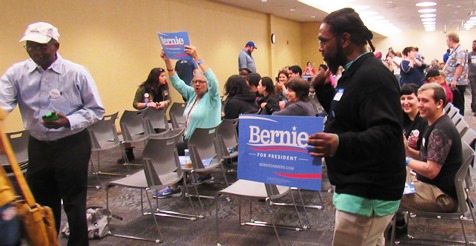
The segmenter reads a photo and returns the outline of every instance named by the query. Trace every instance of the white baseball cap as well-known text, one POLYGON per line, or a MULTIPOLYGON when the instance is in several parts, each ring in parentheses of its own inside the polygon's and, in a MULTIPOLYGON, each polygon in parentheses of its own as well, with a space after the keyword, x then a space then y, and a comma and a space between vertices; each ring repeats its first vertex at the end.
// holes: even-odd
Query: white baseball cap
POLYGON ((32 41, 38 43, 46 44, 47 43, 52 39, 54 39, 58 41, 58 39, 60 35, 57 28, 52 25, 48 23, 42 22, 38 22, 36 23, 30 24, 24 34, 20 41, 20 42, 27 41, 32 41))

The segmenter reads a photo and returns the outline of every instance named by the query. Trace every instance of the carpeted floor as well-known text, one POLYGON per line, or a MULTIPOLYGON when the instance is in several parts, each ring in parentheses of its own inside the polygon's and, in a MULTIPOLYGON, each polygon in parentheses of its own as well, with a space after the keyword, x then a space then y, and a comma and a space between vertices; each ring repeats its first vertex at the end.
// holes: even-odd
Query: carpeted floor
MULTIPOLYGON (((307 209, 310 224, 310 228, 302 231, 284 230, 278 230, 283 245, 301 246, 314 245, 331 245, 334 222, 334 209, 332 202, 331 186, 327 180, 325 167, 321 194, 322 203, 317 192, 306 191, 302 192, 305 203, 322 205, 324 209, 307 209)), ((162 234, 162 245, 216 245, 216 204, 214 199, 202 199, 204 208, 198 212, 205 217, 194 221, 162 217, 156 217, 162 234)), ((141 194, 139 190, 119 187, 112 187, 109 192, 109 199, 110 209, 114 214, 123 218, 123 220, 113 219, 110 224, 112 232, 116 234, 125 234, 153 239, 159 238, 152 215, 141 215, 141 194)), ((218 211, 220 238, 221 245, 278 245, 277 239, 272 228, 244 226, 240 225, 238 219, 238 198, 231 197, 230 199, 220 198, 220 206, 218 211)), ((435 219, 413 218, 409 225, 409 233, 415 237, 431 239, 425 244, 436 245, 460 245, 452 243, 438 243, 434 240, 455 240, 465 242, 457 219, 453 221, 435 219)), ((91 188, 88 192, 88 206, 106 206, 106 195, 104 184, 121 176, 100 176, 100 182, 104 186, 99 189, 91 188)), ((159 207, 163 209, 172 209, 193 214, 188 198, 183 196, 179 198, 158 199, 159 207)), ((112 236, 108 236, 102 239, 90 241, 91 245, 152 245, 156 243, 121 238, 112 236)), ((119 156, 119 151, 102 155, 104 162, 101 167, 103 171, 118 172, 124 175, 128 172, 125 167, 114 163, 119 156)), ((294 222, 298 219, 292 207, 280 207, 276 213, 276 217, 279 222, 294 222)), ((264 201, 253 202, 253 219, 267 219, 264 201)), ((204 184, 199 187, 199 191, 213 195, 225 186, 221 184, 204 184)), ((465 220, 464 224, 469 240, 476 245, 476 231, 471 221, 465 220)), ((473 129, 476 129, 476 120, 468 107, 465 119, 473 129)), ((423 241, 402 240, 401 245, 421 245, 423 241)), ((243 202, 243 221, 248 217, 248 203, 243 202)), ((95 176, 90 174, 90 185, 96 185, 98 181, 95 176)), ((236 180, 236 173, 226 173, 230 181, 236 180)), ((470 195, 475 202, 476 195, 474 187, 470 195)), ((135 152, 137 156, 143 146, 136 146, 135 152)), ((193 198, 193 204, 199 208, 198 200, 193 198)), ((132 172, 140 171, 140 167, 132 167, 132 172)), ((61 237, 61 245, 66 245, 66 239, 61 237)), ((144 196, 144 207, 148 210, 148 205, 144 196)), ((219 173, 215 175, 217 181, 221 180, 219 173)), ((66 219, 63 215, 63 227, 66 219)), ((465 100, 470 101, 469 95, 465 100)), ((154 207, 157 200, 153 200, 154 207)), ((303 215, 302 208, 299 213, 303 215)))

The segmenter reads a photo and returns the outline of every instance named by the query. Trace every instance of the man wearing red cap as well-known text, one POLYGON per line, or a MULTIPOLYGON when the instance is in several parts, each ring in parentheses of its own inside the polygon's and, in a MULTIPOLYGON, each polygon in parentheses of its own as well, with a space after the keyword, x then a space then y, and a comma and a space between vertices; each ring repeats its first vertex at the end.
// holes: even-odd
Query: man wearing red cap
POLYGON ((253 41, 248 41, 245 46, 245 47, 240 53, 238 59, 239 68, 238 71, 239 71, 244 68, 247 68, 251 70, 251 72, 256 73, 256 67, 254 59, 252 56, 252 52, 257 48, 254 43, 253 41))

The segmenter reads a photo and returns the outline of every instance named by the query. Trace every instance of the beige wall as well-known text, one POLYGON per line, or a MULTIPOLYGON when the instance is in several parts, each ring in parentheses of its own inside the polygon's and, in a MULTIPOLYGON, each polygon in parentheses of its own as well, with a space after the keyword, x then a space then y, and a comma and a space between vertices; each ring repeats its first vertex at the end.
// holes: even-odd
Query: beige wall
POLYGON ((317 70, 318 66, 324 63, 321 53, 319 51, 319 44, 318 39, 319 29, 320 23, 316 22, 312 22, 308 23, 301 23, 301 43, 302 51, 301 49, 302 57, 301 65, 303 70, 309 60, 313 65, 313 67, 317 70))
MULTIPOLYGON (((304 66, 307 61, 313 62, 315 67, 322 62, 317 39, 319 23, 299 23, 274 16, 228 6, 204 0, 189 1, 185 0, 105 0, 83 1, 59 0, 0 0, 0 8, 4 12, 0 15, 2 44, 0 48, 0 75, 14 63, 28 58, 26 53, 18 41, 28 24, 39 21, 49 22, 57 26, 61 34, 60 41, 60 54, 65 58, 84 65, 89 69, 96 81, 106 109, 107 113, 131 109, 133 96, 137 87, 147 76, 151 68, 165 65, 159 56, 161 48, 156 32, 188 31, 193 45, 197 46, 199 53, 217 74, 222 88, 228 77, 237 72, 237 55, 248 40, 253 40, 259 48, 253 54, 257 64, 258 72, 265 76, 275 77, 278 70, 287 65, 297 64, 304 66), (271 45, 270 38, 271 33, 276 33, 276 43, 271 45)), ((409 45, 418 46, 423 55, 428 59, 436 58, 440 60, 446 49, 444 33, 405 33, 389 38, 376 38, 374 42, 378 50, 385 53, 388 47, 400 50, 409 45)), ((6 124, 7 131, 19 130, 23 129, 17 108, 7 119, 6 124)), ((460 32, 463 46, 469 49, 476 32, 460 32)), ((176 91, 172 89, 172 97, 176 100, 181 100, 176 91)))
MULTIPOLYGON (((199 53, 217 74, 222 88, 225 81, 231 75, 237 73, 237 56, 248 40, 253 40, 259 48, 253 54, 257 63, 258 71, 264 76, 276 77, 277 69, 286 65, 303 63, 301 54, 302 46, 300 24, 295 22, 247 10, 227 6, 203 0, 190 1, 184 0, 106 0, 84 1, 56 0, 1 0, 0 7, 4 13, 0 15, 2 44, 0 48, 0 74, 14 63, 28 58, 19 40, 28 24, 39 21, 49 22, 58 27, 61 35, 59 53, 65 58, 81 64, 88 68, 95 79, 108 114, 132 108, 132 101, 136 88, 147 76, 150 69, 157 66, 165 67, 159 56, 161 48, 156 32, 188 31, 193 45, 197 46, 199 53), (271 31, 277 33, 278 39, 275 45, 271 45, 270 40, 271 31)), ((6 123, 6 131, 23 130, 18 110, 16 109, 8 117, 6 123)), ((172 89, 172 97, 176 100, 181 98, 176 91, 172 89)))

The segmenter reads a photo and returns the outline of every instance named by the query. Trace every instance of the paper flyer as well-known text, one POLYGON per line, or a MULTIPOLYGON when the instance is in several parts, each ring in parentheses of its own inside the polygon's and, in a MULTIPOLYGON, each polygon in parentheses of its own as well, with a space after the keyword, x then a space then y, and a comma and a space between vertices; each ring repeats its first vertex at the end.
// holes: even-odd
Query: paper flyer
POLYGON ((309 135, 323 130, 323 118, 311 116, 276 116, 254 115, 240 115, 239 119, 238 174, 238 178, 266 183, 306 189, 320 191, 322 182, 322 171, 321 158, 315 158, 309 155, 307 147, 307 142, 309 135))
POLYGON ((184 45, 190 45, 190 41, 189 39, 188 32, 178 32, 166 33, 158 32, 159 39, 161 43, 164 52, 167 57, 171 59, 178 60, 183 59, 188 60, 192 60, 192 57, 185 53, 184 45))
POLYGON ((416 190, 413 184, 414 183, 407 183, 409 182, 405 183, 405 186, 403 194, 405 195, 408 194, 413 194, 417 191, 416 190))

